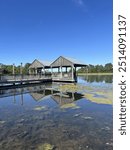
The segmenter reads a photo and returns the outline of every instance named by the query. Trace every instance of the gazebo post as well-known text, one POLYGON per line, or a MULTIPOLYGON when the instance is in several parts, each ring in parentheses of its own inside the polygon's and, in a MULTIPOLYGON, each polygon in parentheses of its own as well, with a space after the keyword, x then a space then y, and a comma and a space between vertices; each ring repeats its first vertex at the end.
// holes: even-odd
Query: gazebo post
POLYGON ((74 79, 74 73, 73 66, 71 66, 72 70, 72 82, 74 79))
POLYGON ((44 75, 45 78, 45 67, 43 67, 44 75))
POLYGON ((86 65, 86 75, 88 75, 88 67, 86 65))
POLYGON ((67 72, 67 66, 66 68, 66 74, 67 72))
POLYGON ((35 67, 35 73, 37 76, 37 69, 35 67))
POLYGON ((58 74, 60 71, 60 67, 58 67, 58 74))
POLYGON ((35 67, 33 70, 33 75, 35 75, 35 67))
POLYGON ((74 72, 74 80, 77 81, 76 69, 76 65, 75 67, 74 72))
POLYGON ((63 77, 62 66, 61 67, 61 79, 63 77))
POLYGON ((75 75, 77 75, 76 65, 75 68, 75 75))
POLYGON ((51 65, 51 75, 53 78, 53 69, 51 65))

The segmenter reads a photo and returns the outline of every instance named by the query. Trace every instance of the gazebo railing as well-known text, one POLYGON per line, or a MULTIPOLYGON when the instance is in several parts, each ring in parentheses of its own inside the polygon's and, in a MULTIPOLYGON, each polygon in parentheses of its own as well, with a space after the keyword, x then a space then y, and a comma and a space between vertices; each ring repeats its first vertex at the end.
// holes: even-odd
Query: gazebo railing
POLYGON ((55 72, 53 72, 52 74, 52 78, 53 77, 57 78, 55 77, 60 78, 62 77, 67 78, 71 78, 72 77, 72 73, 68 73, 62 72, 64 73, 59 72, 61 73, 55 72))
POLYGON ((52 74, 52 80, 57 80, 66 81, 70 81, 74 80, 74 79, 71 72, 67 73, 63 72, 62 73, 54 72, 52 74))

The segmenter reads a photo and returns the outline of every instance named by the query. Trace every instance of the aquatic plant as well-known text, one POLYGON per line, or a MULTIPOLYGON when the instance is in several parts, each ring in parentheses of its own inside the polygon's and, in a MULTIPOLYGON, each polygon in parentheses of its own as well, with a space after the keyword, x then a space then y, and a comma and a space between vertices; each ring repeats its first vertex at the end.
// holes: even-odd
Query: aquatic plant
POLYGON ((46 109, 46 106, 37 106, 33 109, 39 111, 46 109))
POLYGON ((92 88, 87 86, 80 85, 76 84, 77 85, 73 84, 65 84, 59 87, 59 89, 60 91, 65 92, 78 92, 84 90, 92 90, 92 88))
POLYGON ((64 109, 69 108, 76 109, 81 108, 74 103, 68 103, 70 104, 65 104, 60 107, 60 108, 64 109))
POLYGON ((88 120, 93 120, 93 118, 88 116, 82 116, 83 119, 88 120))
POLYGON ((53 150, 54 149, 54 145, 52 145, 48 143, 45 143, 43 144, 37 147, 39 148, 36 150, 53 150))
POLYGON ((74 84, 65 84, 59 87, 59 89, 60 91, 65 92, 78 92, 83 94, 85 98, 91 101, 96 103, 107 104, 112 104, 112 98, 113 100, 112 93, 112 89, 105 88, 98 86, 99 87, 91 86, 91 87, 89 86, 77 84, 76 85, 74 84))
POLYGON ((0 120, 0 124, 4 124, 5 122, 6 121, 0 120))
POLYGON ((95 93, 97 92, 93 93, 84 93, 84 97, 89 100, 96 103, 103 104, 112 104, 112 98, 111 98, 107 96, 105 98, 105 92, 104 95, 100 95, 96 94, 99 92, 95 93), (96 96, 95 97, 95 95, 96 95, 96 96))

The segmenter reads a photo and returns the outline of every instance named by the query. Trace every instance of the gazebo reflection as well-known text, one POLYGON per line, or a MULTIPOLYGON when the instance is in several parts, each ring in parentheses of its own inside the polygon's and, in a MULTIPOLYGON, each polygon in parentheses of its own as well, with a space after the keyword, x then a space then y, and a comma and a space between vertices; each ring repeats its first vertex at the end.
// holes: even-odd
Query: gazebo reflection
POLYGON ((76 93, 58 91, 58 90, 51 87, 45 87, 45 85, 41 85, 39 86, 34 86, 18 88, 2 90, 0 92, 0 98, 5 97, 7 97, 12 96, 13 98, 13 102, 15 105, 16 101, 16 96, 20 95, 19 96, 21 105, 25 104, 24 103, 24 94, 29 94, 32 98, 34 100, 38 102, 38 101, 42 101, 43 100, 48 96, 53 100, 60 106, 67 104, 72 103, 77 100, 82 98, 83 96, 84 95, 74 92, 76 93))

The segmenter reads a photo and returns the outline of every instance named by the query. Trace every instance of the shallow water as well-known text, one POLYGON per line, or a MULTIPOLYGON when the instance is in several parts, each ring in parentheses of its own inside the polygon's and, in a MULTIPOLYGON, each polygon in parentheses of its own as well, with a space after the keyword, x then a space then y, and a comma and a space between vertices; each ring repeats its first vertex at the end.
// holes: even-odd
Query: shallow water
MULTIPOLYGON (((111 104, 107 104, 92 102, 90 96, 88 99, 84 96, 84 92, 80 91, 73 92, 70 90, 65 92, 60 89, 61 84, 56 84, 49 85, 37 85, 29 87, 24 87, 15 89, 1 90, 0 93, 0 150, 112 150, 113 148, 113 136, 112 130, 113 118, 112 113, 113 109, 111 104)), ((104 80, 96 81, 90 82, 90 80, 84 79, 86 77, 79 77, 77 85, 83 85, 83 89, 86 86, 90 86, 92 90, 108 90, 112 92, 112 80, 109 83, 104 80)))

